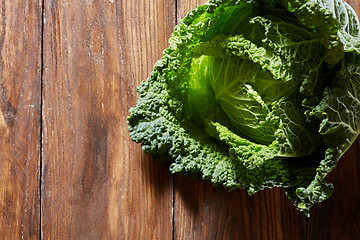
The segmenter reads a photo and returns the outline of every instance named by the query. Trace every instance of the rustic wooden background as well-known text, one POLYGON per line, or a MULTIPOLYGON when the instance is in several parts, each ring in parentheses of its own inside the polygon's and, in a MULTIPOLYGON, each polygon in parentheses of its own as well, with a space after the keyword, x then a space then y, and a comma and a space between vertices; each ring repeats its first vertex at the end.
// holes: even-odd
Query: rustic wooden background
MULTIPOLYGON (((79 1, 33 0, 1 0, 0 8, 0 239, 251 239, 360 239, 360 141, 356 142, 341 160, 339 165, 329 178, 336 186, 335 194, 327 201, 314 207, 309 218, 296 211, 281 189, 266 190, 250 197, 242 190, 231 192, 204 182, 171 175, 166 164, 159 164, 141 151, 140 146, 130 141, 126 121, 129 107, 134 106, 137 96, 134 88, 148 76, 156 60, 160 58, 174 26, 188 11, 207 0, 83 0, 79 1)), ((347 0, 360 14, 360 3, 356 0, 347 0)))

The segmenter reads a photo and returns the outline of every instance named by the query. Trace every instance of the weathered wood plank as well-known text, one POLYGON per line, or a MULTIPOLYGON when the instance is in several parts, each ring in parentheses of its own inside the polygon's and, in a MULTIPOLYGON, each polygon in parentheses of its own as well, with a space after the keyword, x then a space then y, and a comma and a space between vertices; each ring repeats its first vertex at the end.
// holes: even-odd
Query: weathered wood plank
MULTIPOLYGON (((314 206, 311 212, 311 217, 309 220, 309 226, 308 233, 309 239, 325 240, 337 239, 356 240, 360 239, 360 163, 360 139, 358 139, 350 149, 344 155, 340 160, 338 165, 334 170, 327 178, 328 182, 332 182, 334 184, 335 190, 334 194, 329 199, 322 203, 314 206)), ((360 2, 356 0, 346 0, 355 10, 359 17, 360 11, 360 2)))
POLYGON ((208 2, 208 0, 177 0, 177 18, 178 22, 186 16, 190 10, 194 9, 197 5, 198 6, 202 5, 208 2))
POLYGON ((359 16, 360 10, 360 2, 356 0, 344 0, 351 5, 355 10, 358 16, 359 16))
MULTIPOLYGON (((175 206, 174 227, 175 239, 306 239, 306 217, 295 209, 282 190, 277 188, 270 190, 268 189, 260 192, 251 197, 247 195, 246 191, 242 190, 235 191, 230 193, 225 189, 221 187, 214 188, 211 184, 202 182, 201 180, 189 180, 182 177, 175 177, 175 206)), ((207 1, 185 0, 178 0, 178 18, 180 19, 184 17, 188 11, 198 5, 205 3, 207 1)))
POLYGON ((127 1, 54 1, 45 1, 44 50, 43 133, 42 226, 44 239, 168 239, 172 237, 172 202, 173 178, 168 170, 168 166, 159 164, 145 156, 138 145, 130 141, 126 122, 129 108, 135 105, 137 95, 135 90, 142 80, 146 79, 154 64, 161 56, 175 22, 175 1, 145 1, 141 0, 127 1))
POLYGON ((40 234, 40 150, 41 78, 41 29, 42 1, 0 1, 0 8, 0 239, 38 239, 40 234))
POLYGON ((189 180, 178 176, 175 181, 175 239, 284 239, 305 239, 306 233, 305 216, 294 209, 291 202, 287 198, 282 190, 277 188, 271 190, 267 189, 258 193, 251 197, 247 195, 246 191, 240 190, 229 192, 225 189, 221 187, 214 188, 211 184, 202 182, 201 180, 189 180))
POLYGON ((360 167, 359 163, 360 159, 360 142, 358 139, 357 141, 340 160, 338 165, 328 177, 328 181, 334 183, 335 191, 329 199, 321 203, 314 206, 311 211, 311 217, 309 220, 309 239, 326 240, 338 239, 355 240, 360 239, 360 167))

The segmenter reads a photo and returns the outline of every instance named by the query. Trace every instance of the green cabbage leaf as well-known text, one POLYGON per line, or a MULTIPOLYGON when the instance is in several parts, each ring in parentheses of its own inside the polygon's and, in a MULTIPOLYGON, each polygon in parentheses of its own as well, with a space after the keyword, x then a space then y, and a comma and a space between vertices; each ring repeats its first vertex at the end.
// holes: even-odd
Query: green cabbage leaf
POLYGON ((336 166, 338 161, 355 140, 360 132, 360 26, 358 18, 353 9, 343 0, 212 0, 193 10, 176 26, 162 57, 155 65, 150 77, 137 88, 139 94, 136 107, 131 108, 128 121, 131 140, 141 144, 143 150, 161 161, 170 162, 170 172, 192 177, 200 177, 217 185, 222 185, 232 190, 242 188, 253 194, 265 188, 283 187, 296 208, 308 215, 314 203, 323 201, 333 194, 333 185, 324 179, 336 166))

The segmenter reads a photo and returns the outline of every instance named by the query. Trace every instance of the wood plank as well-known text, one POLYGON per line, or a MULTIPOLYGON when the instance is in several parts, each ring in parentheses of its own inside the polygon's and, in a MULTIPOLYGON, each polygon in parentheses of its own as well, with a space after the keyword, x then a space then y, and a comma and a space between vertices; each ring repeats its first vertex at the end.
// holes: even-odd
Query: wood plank
POLYGON ((358 16, 360 15, 359 12, 360 14, 360 2, 356 0, 344 0, 351 5, 355 10, 358 16))
POLYGON ((214 187, 209 183, 205 183, 200 180, 191 180, 180 177, 176 177, 175 184, 175 239, 265 239, 269 240, 286 239, 305 239, 306 233, 306 217, 295 209, 282 190, 277 188, 271 190, 267 189, 249 197, 244 189, 230 192, 221 187, 214 187))
POLYGON ((175 1, 162 0, 152 1, 135 0, 129 1, 54 1, 45 1, 44 52, 43 162, 42 221, 43 237, 47 239, 170 239, 172 235, 172 204, 173 178, 169 172, 167 165, 159 164, 144 155, 139 145, 130 141, 126 123, 129 108, 135 105, 137 94, 135 89, 149 74, 155 62, 162 54, 175 22, 175 1))
POLYGON ((177 0, 177 18, 178 22, 186 16, 188 12, 196 7, 204 4, 208 2, 208 0, 177 0))
POLYGON ((311 217, 309 220, 309 239, 326 240, 338 239, 355 240, 360 239, 360 167, 359 163, 360 159, 360 142, 359 140, 347 151, 339 162, 338 166, 334 170, 327 178, 328 182, 332 182, 334 184, 335 190, 332 196, 327 200, 320 204, 316 204, 311 210, 311 217))
MULTIPOLYGON (((360 239, 360 164, 360 139, 358 139, 349 150, 344 155, 340 160, 338 165, 331 174, 327 177, 327 181, 333 183, 335 188, 335 192, 329 199, 322 203, 315 205, 311 211, 311 217, 309 220, 309 239, 325 240, 337 239, 356 240, 360 239)), ((356 0, 346 0, 355 10, 360 17, 360 2, 356 0)))
POLYGON ((42 1, 14 1, 0 1, 0 174, 0 235, 2 239, 38 239, 40 235, 40 150, 41 78, 41 29, 42 1))
MULTIPOLYGON (((267 189, 258 193, 251 197, 247 195, 246 190, 238 190, 233 192, 229 192, 225 189, 221 187, 214 187, 209 183, 205 183, 200 180, 190 180, 177 176, 175 179, 175 202, 174 231, 175 239, 285 239, 306 239, 306 216, 295 210, 291 202, 284 193, 282 189, 276 188, 271 190, 267 189)), ((205 3, 207 1, 185 0, 178 0, 178 18, 180 19, 184 17, 188 11, 198 5, 205 3)))

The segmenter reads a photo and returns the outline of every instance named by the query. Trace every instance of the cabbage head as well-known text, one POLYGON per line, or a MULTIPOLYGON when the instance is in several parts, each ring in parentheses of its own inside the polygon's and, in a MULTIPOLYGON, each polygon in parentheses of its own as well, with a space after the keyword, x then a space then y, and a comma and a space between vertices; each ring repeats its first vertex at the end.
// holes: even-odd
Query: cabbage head
POLYGON ((333 193, 333 185, 325 181, 325 177, 333 170, 340 158, 360 134, 360 26, 358 18, 353 9, 343 0, 210 0, 207 4, 198 7, 189 13, 174 30, 163 56, 155 65, 150 77, 137 88, 139 94, 136 107, 131 108, 128 121, 131 140, 141 144, 143 150, 161 161, 170 162, 170 172, 190 176, 200 177, 217 185, 222 185, 230 189, 246 189, 250 195, 264 188, 283 187, 297 209, 308 215, 311 206, 328 198, 333 193))

